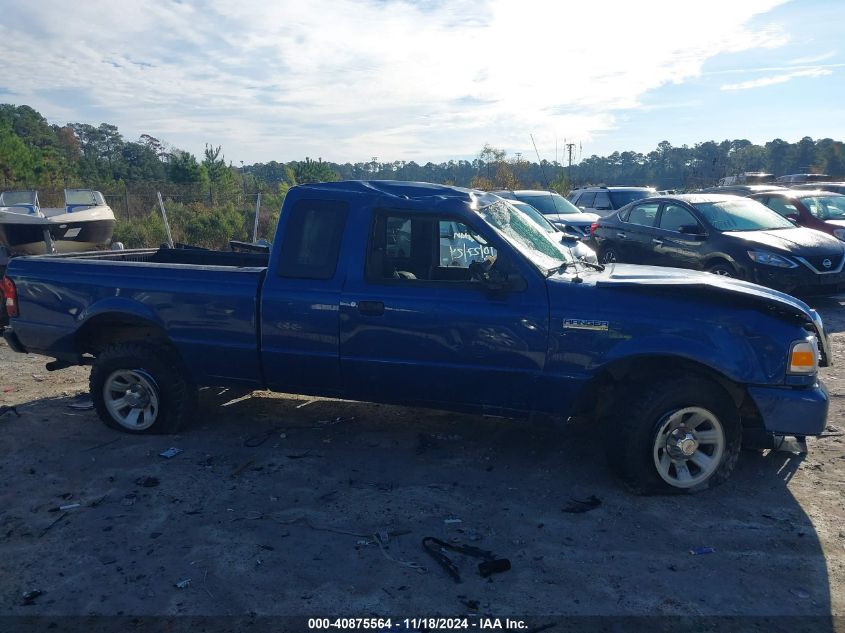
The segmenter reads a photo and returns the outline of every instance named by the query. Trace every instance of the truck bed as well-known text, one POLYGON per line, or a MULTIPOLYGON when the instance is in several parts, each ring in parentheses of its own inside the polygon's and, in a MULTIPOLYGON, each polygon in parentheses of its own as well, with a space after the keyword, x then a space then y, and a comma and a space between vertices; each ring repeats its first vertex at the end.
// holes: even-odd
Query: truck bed
POLYGON ((179 350, 193 377, 200 384, 244 383, 260 385, 257 329, 260 286, 266 270, 268 255, 263 254, 163 248, 152 249, 19 257, 10 261, 9 272, 14 275, 18 296, 25 306, 15 324, 16 334, 28 350, 34 353, 47 350, 50 356, 72 358, 79 355, 80 339, 112 320, 137 318, 154 324, 166 333, 179 350))

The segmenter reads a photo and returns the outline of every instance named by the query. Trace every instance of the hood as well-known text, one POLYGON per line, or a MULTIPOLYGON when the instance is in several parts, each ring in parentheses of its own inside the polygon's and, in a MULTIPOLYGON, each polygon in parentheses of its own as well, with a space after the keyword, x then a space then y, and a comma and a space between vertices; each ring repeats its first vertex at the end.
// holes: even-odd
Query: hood
POLYGON ((603 273, 598 273, 595 284, 600 287, 638 288, 648 291, 669 291, 674 295, 683 294, 687 296, 727 295, 743 299, 765 310, 771 310, 785 316, 812 323, 822 347, 822 366, 829 366, 831 358, 829 343, 825 334, 822 321, 818 313, 802 301, 790 295, 763 286, 740 280, 708 273, 675 268, 621 264, 610 264, 603 273))
POLYGON ((591 224, 599 219, 599 215, 592 213, 570 213, 566 214, 549 214, 544 217, 550 222, 557 224, 591 224))
POLYGON ((723 235, 745 242, 749 248, 762 247, 776 252, 804 257, 820 257, 824 256, 841 257, 845 249, 841 241, 825 233, 806 228, 796 227, 797 228, 757 231, 725 231, 723 235))

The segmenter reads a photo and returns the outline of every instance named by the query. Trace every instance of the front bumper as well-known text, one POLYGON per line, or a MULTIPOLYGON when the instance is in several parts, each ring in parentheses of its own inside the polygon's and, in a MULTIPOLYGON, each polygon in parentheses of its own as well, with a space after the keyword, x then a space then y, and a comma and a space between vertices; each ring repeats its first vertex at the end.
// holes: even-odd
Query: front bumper
POLYGON ((829 402, 828 391, 820 380, 811 387, 800 388, 761 386, 748 386, 748 392, 760 413, 766 431, 780 435, 808 436, 821 434, 826 427, 829 402))
POLYGON ((836 273, 816 273, 802 265, 792 269, 783 269, 770 266, 755 266, 752 270, 752 280, 756 283, 788 293, 825 294, 835 294, 845 289, 845 271, 836 273))

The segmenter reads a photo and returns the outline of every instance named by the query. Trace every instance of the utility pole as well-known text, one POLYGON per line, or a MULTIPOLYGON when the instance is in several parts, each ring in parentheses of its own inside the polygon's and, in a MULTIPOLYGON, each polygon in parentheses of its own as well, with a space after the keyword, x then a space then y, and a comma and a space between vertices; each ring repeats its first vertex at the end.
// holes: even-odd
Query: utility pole
POLYGON ((568 177, 570 189, 572 186, 571 170, 572 162, 572 156, 575 145, 575 143, 566 143, 565 146, 568 156, 568 173, 567 177, 568 177))

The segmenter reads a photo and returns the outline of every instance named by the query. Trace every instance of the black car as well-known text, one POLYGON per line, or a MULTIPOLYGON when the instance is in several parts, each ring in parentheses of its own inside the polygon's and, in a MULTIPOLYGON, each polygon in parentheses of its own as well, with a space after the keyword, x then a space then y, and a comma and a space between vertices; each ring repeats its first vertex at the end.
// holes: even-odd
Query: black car
POLYGON ((594 233, 600 260, 606 263, 623 262, 694 269, 747 280, 787 292, 833 293, 845 287, 845 245, 835 238, 815 230, 798 227, 757 201, 735 196, 711 194, 686 194, 651 198, 635 202, 597 223, 594 233))

